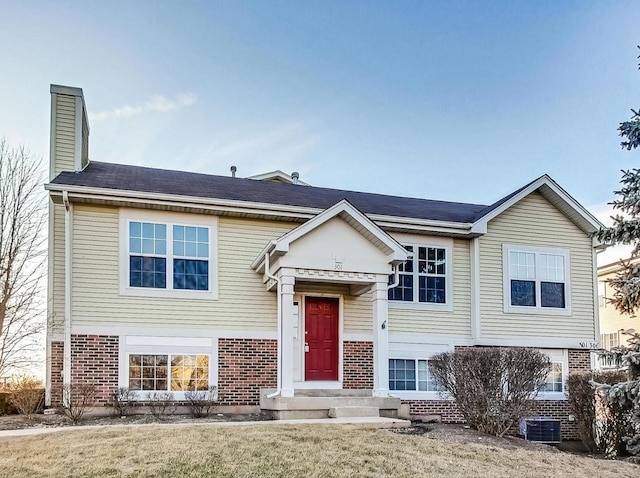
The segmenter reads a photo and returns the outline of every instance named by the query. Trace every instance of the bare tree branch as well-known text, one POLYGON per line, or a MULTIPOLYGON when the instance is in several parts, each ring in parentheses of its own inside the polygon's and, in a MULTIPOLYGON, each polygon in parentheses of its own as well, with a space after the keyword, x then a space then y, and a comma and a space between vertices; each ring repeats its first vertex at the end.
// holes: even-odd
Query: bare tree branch
POLYGON ((0 140, 0 375, 32 365, 37 361, 37 352, 42 348, 39 342, 44 328, 44 302, 41 294, 46 253, 44 232, 46 217, 46 198, 42 189, 42 179, 41 166, 24 147, 10 149, 4 140, 0 140))

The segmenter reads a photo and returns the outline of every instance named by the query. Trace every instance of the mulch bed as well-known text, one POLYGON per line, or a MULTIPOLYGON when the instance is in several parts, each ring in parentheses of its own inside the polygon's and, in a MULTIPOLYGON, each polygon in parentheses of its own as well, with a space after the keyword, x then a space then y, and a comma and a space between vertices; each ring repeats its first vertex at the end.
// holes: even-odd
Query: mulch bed
MULTIPOLYGON (((213 413, 209 417, 199 418, 193 418, 188 415, 177 414, 165 415, 161 418, 157 418, 150 414, 134 414, 123 417, 107 416, 88 416, 80 421, 77 425, 114 425, 168 423, 194 423, 244 421, 262 421, 271 419, 261 414, 231 414, 213 413)), ((14 415, 0 416, 0 430, 8 430, 32 428, 70 427, 74 426, 70 420, 60 414, 50 415, 37 414, 33 416, 31 421, 20 415, 14 415)))

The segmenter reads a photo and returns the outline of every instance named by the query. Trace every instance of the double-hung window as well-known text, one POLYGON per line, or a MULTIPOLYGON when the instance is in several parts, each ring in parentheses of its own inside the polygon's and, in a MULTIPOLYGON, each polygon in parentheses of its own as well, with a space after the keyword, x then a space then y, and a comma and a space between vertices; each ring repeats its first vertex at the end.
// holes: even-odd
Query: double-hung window
POLYGON ((389 359, 389 389, 393 391, 427 391, 432 392, 444 390, 433 378, 429 370, 429 361, 421 359, 389 359))
MULTIPOLYGON (((388 300, 409 303, 432 304, 438 306, 446 306, 451 303, 450 274, 451 266, 450 247, 432 245, 406 245, 406 249, 413 253, 413 257, 399 267, 399 284, 388 291, 388 300)), ((391 275, 389 279, 390 285, 394 282, 395 276, 391 275)))
POLYGON ((217 285, 215 257, 217 230, 217 221, 215 217, 206 216, 200 217, 192 215, 149 211, 121 210, 121 269, 121 293, 131 295, 170 296, 215 298, 217 285))
POLYGON ((601 348, 608 350, 612 350, 612 349, 620 346, 620 332, 614 332, 612 333, 607 333, 601 334, 601 348))
POLYGON ((564 392, 563 368, 562 363, 552 362, 550 371, 547 376, 547 380, 540 390, 540 392, 564 392))
POLYGON ((568 250, 511 245, 504 245, 503 250, 505 312, 531 313, 546 314, 570 314, 570 291, 569 272, 570 258, 568 250))

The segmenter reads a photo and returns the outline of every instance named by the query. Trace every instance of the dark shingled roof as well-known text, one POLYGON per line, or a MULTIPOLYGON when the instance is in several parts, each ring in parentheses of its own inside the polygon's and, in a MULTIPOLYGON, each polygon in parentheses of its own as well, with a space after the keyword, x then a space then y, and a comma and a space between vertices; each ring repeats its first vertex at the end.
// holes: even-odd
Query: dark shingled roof
POLYGON ((402 197, 317 187, 229 177, 98 162, 91 162, 82 172, 63 172, 50 183, 59 185, 80 186, 119 190, 179 195, 204 198, 244 201, 325 209, 330 207, 341 200, 346 199, 365 213, 400 217, 465 223, 474 222, 482 211, 486 211, 491 206, 402 197))
POLYGON ((539 180, 542 176, 528 183, 520 188, 516 190, 492 204, 486 207, 477 213, 475 220, 476 220, 488 214, 502 205, 520 193, 527 188, 532 184, 539 180))

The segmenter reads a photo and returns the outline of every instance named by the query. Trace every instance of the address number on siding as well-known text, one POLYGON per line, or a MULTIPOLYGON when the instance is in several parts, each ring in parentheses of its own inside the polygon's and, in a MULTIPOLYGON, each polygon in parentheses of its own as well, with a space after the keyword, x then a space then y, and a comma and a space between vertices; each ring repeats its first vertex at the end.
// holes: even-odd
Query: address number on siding
POLYGON ((599 342, 580 342, 579 345, 581 348, 593 350, 596 349, 600 349, 599 342))

